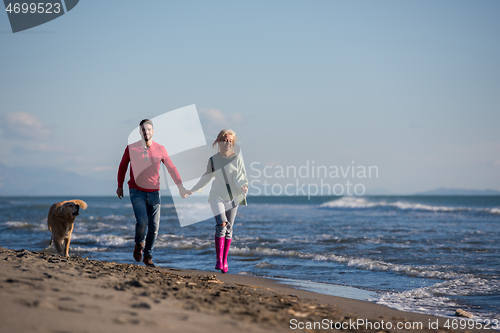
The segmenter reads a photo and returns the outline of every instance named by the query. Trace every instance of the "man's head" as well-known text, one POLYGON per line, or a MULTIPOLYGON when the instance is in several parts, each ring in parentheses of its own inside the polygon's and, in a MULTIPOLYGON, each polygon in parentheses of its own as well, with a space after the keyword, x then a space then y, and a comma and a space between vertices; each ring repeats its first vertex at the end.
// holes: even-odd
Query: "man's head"
POLYGON ((139 130, 142 137, 145 142, 147 143, 152 140, 153 135, 154 133, 153 124, 151 120, 147 119, 143 119, 140 123, 139 130))

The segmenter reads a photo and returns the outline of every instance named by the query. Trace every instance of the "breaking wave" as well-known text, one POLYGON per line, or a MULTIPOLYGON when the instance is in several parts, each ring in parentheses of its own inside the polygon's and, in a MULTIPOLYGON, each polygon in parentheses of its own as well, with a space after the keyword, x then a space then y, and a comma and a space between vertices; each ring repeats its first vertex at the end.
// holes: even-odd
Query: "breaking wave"
POLYGON ((352 197, 343 197, 343 198, 327 202, 320 205, 321 208, 334 209, 371 209, 384 208, 401 210, 405 211, 407 210, 437 212, 468 212, 494 214, 500 214, 500 208, 474 208, 468 207, 446 206, 435 206, 402 201, 390 202, 385 201, 375 202, 371 202, 364 198, 352 197))

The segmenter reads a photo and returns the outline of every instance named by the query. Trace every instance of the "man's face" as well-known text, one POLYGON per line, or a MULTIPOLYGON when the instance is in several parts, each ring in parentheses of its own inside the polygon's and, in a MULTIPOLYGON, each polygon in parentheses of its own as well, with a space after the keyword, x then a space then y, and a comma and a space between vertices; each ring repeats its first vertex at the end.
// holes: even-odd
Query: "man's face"
POLYGON ((150 124, 145 124, 141 126, 141 135, 145 141, 150 141, 152 138, 154 133, 153 126, 150 124))

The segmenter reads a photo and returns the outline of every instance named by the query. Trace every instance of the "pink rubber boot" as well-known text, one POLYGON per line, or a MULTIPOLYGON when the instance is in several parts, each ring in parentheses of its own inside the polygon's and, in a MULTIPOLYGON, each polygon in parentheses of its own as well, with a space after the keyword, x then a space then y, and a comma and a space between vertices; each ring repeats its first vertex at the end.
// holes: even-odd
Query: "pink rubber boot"
POLYGON ((223 268, 223 263, 224 243, 224 237, 219 237, 215 236, 215 240, 216 258, 216 262, 215 269, 220 270, 223 268))
POLYGON ((225 239, 223 261, 223 266, 221 270, 222 273, 226 273, 228 271, 228 267, 227 260, 229 249, 230 249, 231 239, 225 239))

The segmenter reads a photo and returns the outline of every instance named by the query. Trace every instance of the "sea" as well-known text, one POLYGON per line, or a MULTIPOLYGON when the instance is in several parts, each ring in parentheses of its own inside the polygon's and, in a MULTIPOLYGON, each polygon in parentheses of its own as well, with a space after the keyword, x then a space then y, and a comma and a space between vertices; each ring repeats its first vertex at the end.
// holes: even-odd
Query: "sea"
MULTIPOLYGON (((290 197, 257 196, 248 198, 249 205, 238 210, 229 258, 230 273, 274 278, 297 287, 322 293, 365 300, 401 310, 447 317, 454 316, 456 309, 464 309, 483 321, 500 320, 500 196, 434 196, 290 197)), ((77 217, 69 254, 98 260, 135 264, 133 256, 135 220, 129 198, 105 197, 79 197, 88 203, 88 208, 77 217)), ((215 271, 214 220, 207 220, 181 228, 171 197, 162 196, 160 230, 156 243, 153 258, 158 266, 215 271)), ((55 251, 48 247, 51 235, 47 228, 46 218, 50 206, 55 202, 71 199, 67 197, 0 197, 0 246, 12 249, 25 249, 33 251, 55 251)))

